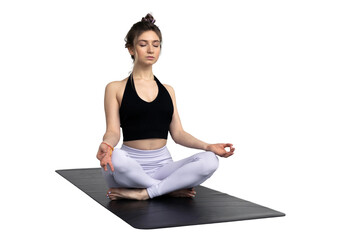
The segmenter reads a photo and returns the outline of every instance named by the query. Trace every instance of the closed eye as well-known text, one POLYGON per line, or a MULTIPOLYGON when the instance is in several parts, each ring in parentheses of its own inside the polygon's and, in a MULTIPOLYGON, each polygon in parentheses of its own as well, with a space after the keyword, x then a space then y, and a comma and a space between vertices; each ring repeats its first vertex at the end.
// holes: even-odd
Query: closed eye
MULTIPOLYGON (((141 47, 145 47, 147 45, 140 45, 141 47)), ((160 47, 157 45, 152 45, 155 47, 160 47)))

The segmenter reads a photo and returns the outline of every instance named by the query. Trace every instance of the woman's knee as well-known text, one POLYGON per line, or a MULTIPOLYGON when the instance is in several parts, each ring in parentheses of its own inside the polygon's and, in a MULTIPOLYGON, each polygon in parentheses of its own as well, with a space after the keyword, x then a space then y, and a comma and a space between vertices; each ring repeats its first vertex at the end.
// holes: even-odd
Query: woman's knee
POLYGON ((202 173, 205 175, 209 175, 214 173, 218 168, 219 164, 219 160, 215 153, 214 153, 211 151, 206 151, 201 154, 202 163, 202 173))
POLYGON ((121 172, 125 172, 128 170, 130 163, 129 165, 130 160, 129 162, 130 157, 127 152, 121 149, 114 149, 114 150, 112 153, 111 160, 114 167, 115 171, 121 172))

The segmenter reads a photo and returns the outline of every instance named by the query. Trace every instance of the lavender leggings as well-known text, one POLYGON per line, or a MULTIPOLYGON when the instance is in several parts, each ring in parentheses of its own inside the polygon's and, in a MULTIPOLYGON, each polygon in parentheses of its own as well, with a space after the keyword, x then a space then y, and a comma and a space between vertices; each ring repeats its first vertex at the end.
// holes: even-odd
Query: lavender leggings
POLYGON ((114 149, 111 160, 115 170, 113 173, 109 166, 106 172, 102 167, 102 173, 109 188, 146 188, 150 198, 152 198, 169 193, 176 190, 194 187, 199 185, 209 178, 215 172, 218 167, 219 163, 218 157, 211 151, 206 151, 195 154, 187 158, 177 161, 173 160, 166 146, 153 150, 142 150, 129 147, 123 144, 121 148, 114 149))

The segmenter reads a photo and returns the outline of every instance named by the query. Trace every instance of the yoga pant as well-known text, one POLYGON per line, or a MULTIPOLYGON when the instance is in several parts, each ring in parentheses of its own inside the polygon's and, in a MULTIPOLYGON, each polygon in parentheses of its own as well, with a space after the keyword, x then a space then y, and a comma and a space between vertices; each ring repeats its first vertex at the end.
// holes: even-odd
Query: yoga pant
POLYGON ((120 148, 115 148, 112 154, 111 160, 114 168, 114 172, 112 172, 109 166, 106 172, 102 167, 102 174, 109 188, 146 188, 150 198, 152 198, 172 192, 176 190, 195 187, 199 185, 209 178, 216 170, 219 164, 219 160, 215 153, 208 151, 201 152, 181 160, 177 161, 173 160, 166 146, 153 150, 143 150, 129 147, 123 144, 120 148))

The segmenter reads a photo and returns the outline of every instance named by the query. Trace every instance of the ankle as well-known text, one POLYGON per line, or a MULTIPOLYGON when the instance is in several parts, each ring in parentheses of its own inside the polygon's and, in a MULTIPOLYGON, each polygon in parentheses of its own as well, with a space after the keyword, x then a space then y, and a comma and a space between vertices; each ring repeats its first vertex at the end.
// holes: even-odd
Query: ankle
POLYGON ((144 189, 146 188, 142 189, 140 196, 141 199, 139 200, 146 200, 150 198, 146 189, 144 189))

